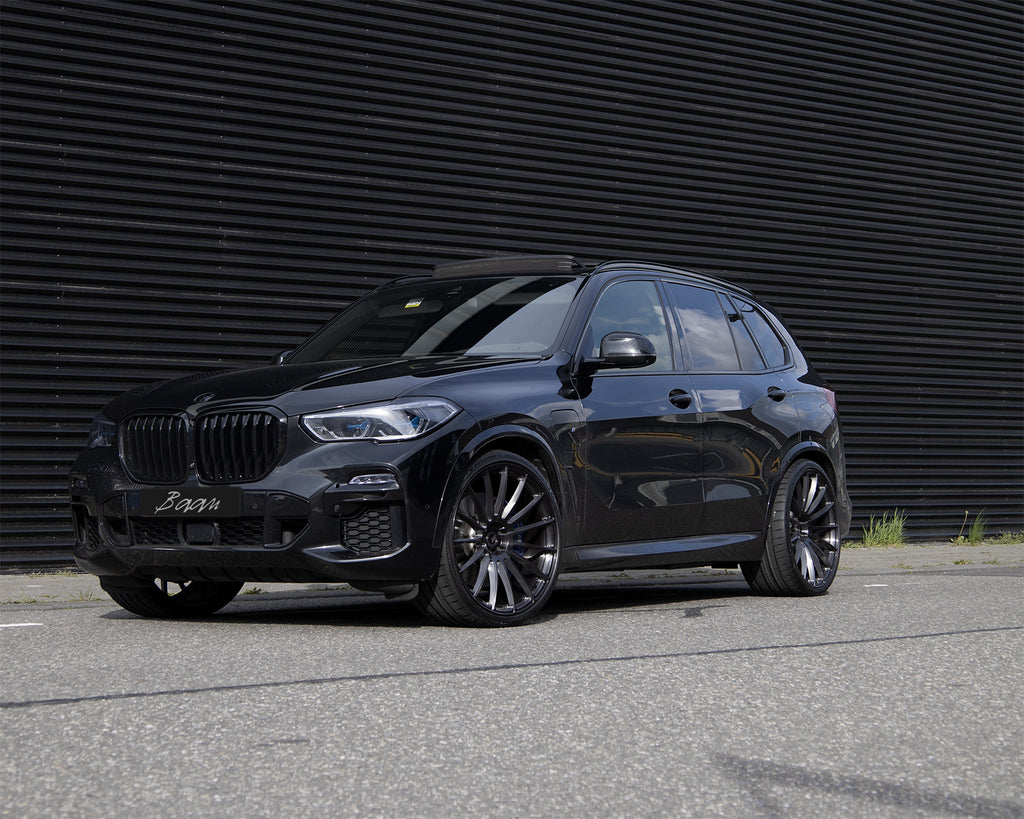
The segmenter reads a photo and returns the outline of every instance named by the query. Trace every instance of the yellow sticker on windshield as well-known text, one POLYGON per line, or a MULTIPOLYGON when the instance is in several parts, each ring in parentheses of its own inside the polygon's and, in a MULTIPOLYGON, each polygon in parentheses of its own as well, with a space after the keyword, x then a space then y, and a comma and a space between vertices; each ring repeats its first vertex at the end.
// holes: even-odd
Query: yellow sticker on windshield
POLYGON ((422 305, 423 299, 410 300, 405 306, 405 309, 416 308, 422 305))

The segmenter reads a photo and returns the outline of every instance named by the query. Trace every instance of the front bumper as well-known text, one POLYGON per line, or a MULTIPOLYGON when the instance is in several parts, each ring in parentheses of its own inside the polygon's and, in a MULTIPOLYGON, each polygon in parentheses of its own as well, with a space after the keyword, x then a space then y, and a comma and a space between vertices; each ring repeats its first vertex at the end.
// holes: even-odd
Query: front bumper
POLYGON ((282 464, 260 482, 215 489, 241 492, 240 513, 221 518, 214 512, 169 516, 146 515, 140 500, 145 490, 203 490, 194 476, 179 487, 138 485, 125 473, 112 447, 85 451, 71 469, 69 491, 76 538, 74 556, 81 569, 100 576, 146 576, 178 581, 201 580, 282 582, 344 582, 385 591, 421 581, 435 572, 439 556, 434 539, 442 494, 458 448, 455 431, 415 447, 380 449, 372 445, 316 447, 282 464), (376 486, 354 485, 350 480, 364 474, 391 474, 395 480, 376 486), (382 452, 393 457, 381 462, 382 452))

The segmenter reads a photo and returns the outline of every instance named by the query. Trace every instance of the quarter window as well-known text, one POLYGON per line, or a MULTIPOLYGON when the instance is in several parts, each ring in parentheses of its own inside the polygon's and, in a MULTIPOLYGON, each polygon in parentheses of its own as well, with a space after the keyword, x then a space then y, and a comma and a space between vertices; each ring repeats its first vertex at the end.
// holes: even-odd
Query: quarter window
POLYGON ((753 305, 741 299, 735 299, 740 309, 744 322, 755 338, 768 367, 772 369, 783 366, 788 363, 789 359, 787 348, 763 314, 753 305))
POLYGON ((746 371, 759 371, 765 369, 764 361, 743 319, 743 314, 735 309, 731 303, 728 296, 719 295, 728 316, 730 325, 740 358, 741 368, 746 371))

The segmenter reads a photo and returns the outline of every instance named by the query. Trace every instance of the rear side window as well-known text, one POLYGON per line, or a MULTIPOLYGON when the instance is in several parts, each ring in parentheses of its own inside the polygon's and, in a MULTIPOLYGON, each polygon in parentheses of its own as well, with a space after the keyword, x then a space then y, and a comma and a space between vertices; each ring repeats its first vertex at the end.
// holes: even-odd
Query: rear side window
POLYGON ((684 358, 688 369, 699 372, 739 371, 740 367, 739 356, 727 318, 715 292, 703 288, 674 283, 666 283, 672 307, 682 332, 684 358))
POLYGON ((739 307, 743 321, 756 340, 768 368, 772 369, 784 366, 789 362, 789 356, 787 348, 766 318, 753 304, 737 298, 736 302, 739 307))

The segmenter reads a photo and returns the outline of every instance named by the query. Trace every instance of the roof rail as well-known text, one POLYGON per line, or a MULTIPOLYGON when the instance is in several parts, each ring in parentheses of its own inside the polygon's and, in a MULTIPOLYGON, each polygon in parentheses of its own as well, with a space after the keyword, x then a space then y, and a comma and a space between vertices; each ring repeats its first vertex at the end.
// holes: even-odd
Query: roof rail
POLYGON ((619 260, 613 260, 598 265, 592 272, 597 273, 612 270, 626 270, 635 269, 639 272, 674 274, 715 285, 730 288, 736 291, 751 296, 755 295, 746 288, 729 281, 708 273, 683 267, 678 267, 666 264, 639 261, 619 260))
POLYGON ((528 274, 568 274, 582 272, 586 266, 572 255, 523 255, 521 256, 501 256, 481 258, 435 265, 433 276, 437 278, 447 278, 477 276, 528 274))

